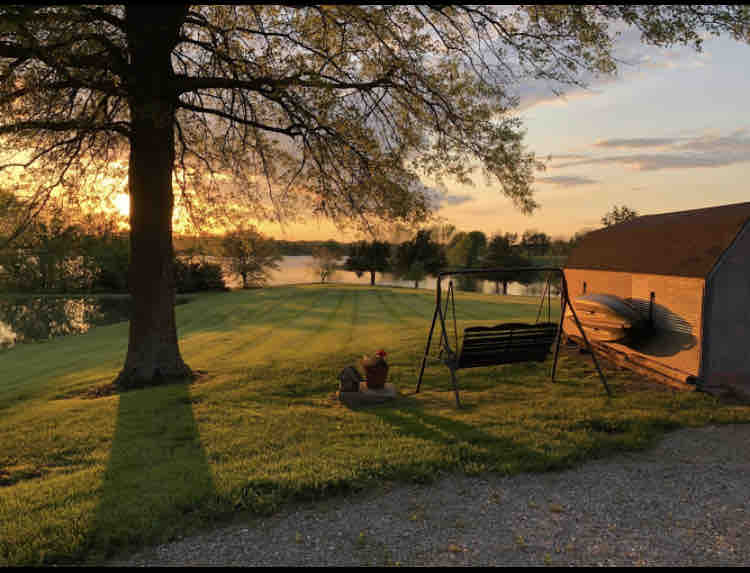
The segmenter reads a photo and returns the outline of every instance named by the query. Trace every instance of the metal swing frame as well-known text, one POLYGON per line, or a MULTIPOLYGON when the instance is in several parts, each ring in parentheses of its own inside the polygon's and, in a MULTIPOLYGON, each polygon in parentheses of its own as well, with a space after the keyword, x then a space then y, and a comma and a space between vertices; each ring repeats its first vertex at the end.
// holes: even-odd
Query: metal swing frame
MULTIPOLYGON (((573 306, 570 302, 567 283, 562 267, 518 267, 513 268, 458 269, 440 272, 437 276, 435 309, 420 370, 415 394, 419 392, 431 344, 436 322, 439 318, 441 330, 440 342, 442 346, 440 352, 441 360, 451 370, 451 378, 457 407, 461 407, 455 371, 463 368, 494 365, 540 359, 538 354, 533 357, 523 356, 518 359, 502 357, 498 354, 486 356, 485 360, 477 363, 462 364, 461 360, 463 353, 468 331, 486 331, 502 329, 524 328, 529 329, 533 326, 517 323, 508 323, 490 327, 471 327, 464 330, 463 345, 459 352, 458 343, 458 332, 456 326, 455 301, 453 294, 453 284, 450 280, 444 311, 441 306, 442 290, 441 282, 444 277, 459 275, 474 275, 515 272, 549 272, 537 315, 537 324, 543 307, 545 294, 548 299, 548 321, 550 314, 550 283, 553 273, 559 273, 561 281, 561 313, 554 340, 555 349, 551 377, 554 383, 566 308, 570 308, 575 322, 590 354, 608 396, 612 395, 592 347, 583 329, 573 306), (452 301, 453 309, 454 329, 456 337, 456 347, 455 352, 450 346, 445 322, 449 301, 452 301), (443 351, 447 358, 442 358, 443 351)), ((527 339, 539 338, 541 333, 531 332, 527 339)), ((542 352, 545 356, 549 351, 549 346, 542 352)))

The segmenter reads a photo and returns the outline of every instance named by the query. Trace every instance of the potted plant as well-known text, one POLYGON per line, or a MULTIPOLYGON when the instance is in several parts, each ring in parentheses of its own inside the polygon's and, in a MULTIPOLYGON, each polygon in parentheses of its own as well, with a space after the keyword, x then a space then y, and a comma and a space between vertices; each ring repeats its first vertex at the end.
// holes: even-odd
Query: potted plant
POLYGON ((373 356, 363 356, 361 363, 363 370, 364 368, 367 387, 370 389, 380 389, 385 385, 388 369, 388 365, 385 360, 386 352, 381 349, 373 356))

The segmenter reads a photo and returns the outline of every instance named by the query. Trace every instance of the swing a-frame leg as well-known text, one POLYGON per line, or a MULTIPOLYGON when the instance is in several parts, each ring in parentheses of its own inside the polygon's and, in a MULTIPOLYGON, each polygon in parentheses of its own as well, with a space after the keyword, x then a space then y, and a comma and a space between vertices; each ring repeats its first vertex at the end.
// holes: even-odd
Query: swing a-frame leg
POLYGON ((455 372, 455 368, 449 366, 450 370, 453 389, 455 394, 456 404, 457 408, 461 408, 461 402, 460 404, 459 394, 456 375, 455 372))
POLYGON ((560 324, 558 331, 552 373, 553 382, 558 358, 560 339, 562 332, 562 328, 566 307, 570 308, 577 327, 584 341, 608 396, 611 396, 611 392, 598 362, 594 351, 583 329, 576 312, 568 297, 567 283, 563 275, 562 285, 563 289, 563 300, 560 319, 560 324))
MULTIPOLYGON (((450 348, 446 331, 445 318, 440 305, 440 285, 438 280, 436 306, 434 312, 426 346, 422 361, 415 394, 419 392, 431 345, 432 337, 437 319, 439 318, 441 331, 439 344, 444 346, 443 348, 447 355, 445 362, 449 368, 451 373, 452 386, 455 394, 456 403, 457 407, 461 408, 457 380, 455 373, 456 354, 450 348)), ((452 283, 449 287, 449 292, 448 297, 452 297, 452 283)))
POLYGON ((439 312, 439 304, 434 312, 430 329, 428 336, 427 343, 422 361, 419 375, 415 393, 419 393, 420 388, 429 352, 433 333, 437 316, 439 312))

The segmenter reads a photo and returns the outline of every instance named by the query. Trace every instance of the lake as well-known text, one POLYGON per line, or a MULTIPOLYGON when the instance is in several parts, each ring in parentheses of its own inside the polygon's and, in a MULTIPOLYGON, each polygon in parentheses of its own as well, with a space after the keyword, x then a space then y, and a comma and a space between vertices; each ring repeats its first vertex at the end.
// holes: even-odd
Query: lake
MULTIPOLYGON (((321 281, 313 269, 313 256, 285 256, 281 262, 279 270, 270 272, 269 286, 274 286, 288 284, 301 284, 321 281)), ((337 270, 328 282, 336 283, 370 285, 370 273, 366 272, 360 278, 352 271, 337 270)), ((544 282, 538 282, 527 285, 512 281, 508 286, 508 295, 541 295, 544 288, 544 282)), ((225 281, 230 288, 241 288, 242 282, 240 276, 230 272, 228 260, 221 257, 206 257, 207 261, 222 265, 225 273, 225 281)), ((376 273, 376 285, 404 287, 414 288, 414 281, 395 279, 391 273, 376 273)), ((476 283, 477 292, 492 294, 496 293, 496 286, 494 282, 479 279, 476 283)), ((435 278, 429 277, 419 283, 419 289, 435 290, 437 282, 435 278)), ((345 258, 341 258, 338 264, 343 265, 345 258)), ((442 286, 448 286, 445 281, 442 286)))
MULTIPOLYGON (((67 296, 53 295, 21 297, 16 295, 0 299, 0 351, 10 348, 19 343, 46 340, 60 336, 84 333, 96 326, 111 324, 128 319, 130 302, 128 295, 67 296)), ((317 283, 321 280, 313 271, 313 256, 285 256, 281 262, 280 268, 270 272, 269 286, 293 284, 317 283)), ((370 285, 370 272, 359 277, 352 271, 337 270, 327 282, 336 283, 370 285)), ((508 295, 541 295, 545 284, 540 282, 526 285, 511 281, 508 286, 508 295)), ((234 289, 242 287, 241 277, 229 271, 229 261, 221 257, 204 257, 207 262, 219 264, 224 268, 226 285, 234 289)), ((398 280, 388 273, 376 273, 376 285, 414 288, 413 281, 398 280)), ((476 291, 491 294, 496 292, 495 282, 479 280, 474 285, 476 291)), ((435 290, 436 278, 429 277, 419 283, 419 289, 435 290)), ((177 305, 188 301, 187 297, 178 295, 177 305)), ((344 258, 338 262, 343 265, 344 258)), ((455 287, 460 291, 460 284, 455 287)))

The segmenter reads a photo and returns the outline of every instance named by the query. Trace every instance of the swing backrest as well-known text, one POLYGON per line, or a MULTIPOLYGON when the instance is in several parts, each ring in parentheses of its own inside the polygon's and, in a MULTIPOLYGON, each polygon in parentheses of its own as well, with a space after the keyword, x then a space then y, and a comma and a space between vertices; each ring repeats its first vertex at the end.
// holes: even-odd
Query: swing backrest
POLYGON ((528 361, 541 361, 545 360, 556 338, 558 325, 550 322, 544 322, 532 325, 524 323, 507 323, 489 327, 469 327, 465 329, 463 339, 461 351, 457 360, 456 368, 467 368, 528 361))

